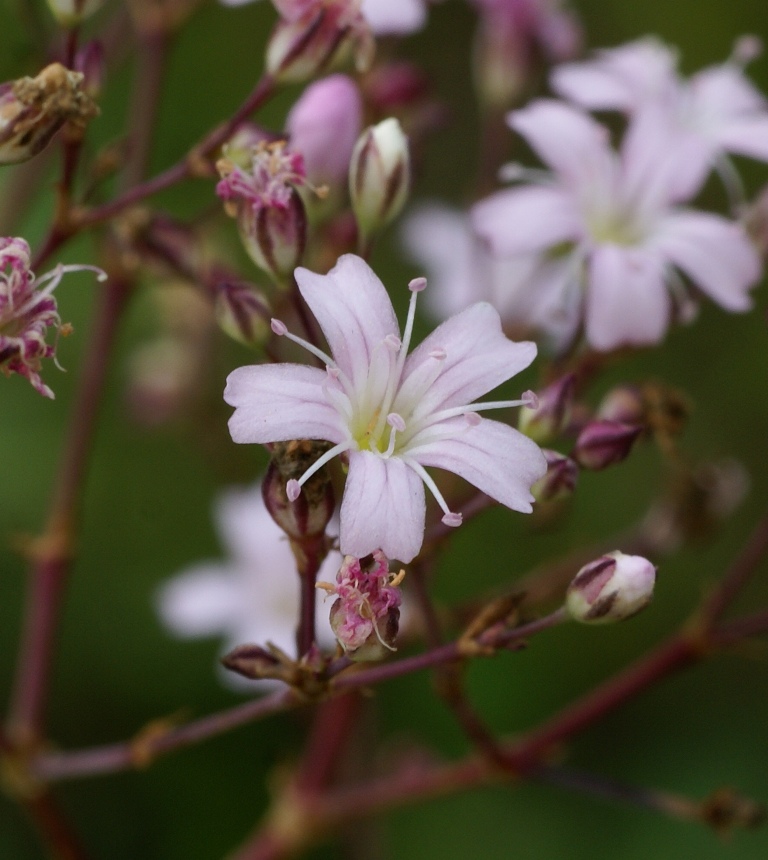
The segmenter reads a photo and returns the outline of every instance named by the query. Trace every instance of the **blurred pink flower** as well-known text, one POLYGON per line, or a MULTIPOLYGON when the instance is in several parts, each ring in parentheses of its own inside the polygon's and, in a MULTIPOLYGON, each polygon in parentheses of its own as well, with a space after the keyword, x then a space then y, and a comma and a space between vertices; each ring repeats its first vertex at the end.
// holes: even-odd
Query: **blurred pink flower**
MULTIPOLYGON (((295 560, 284 532, 274 522, 265 507, 260 484, 244 489, 230 489, 221 494, 214 507, 215 523, 227 555, 224 560, 202 562, 191 566, 161 585, 155 597, 158 612, 165 626, 175 635, 184 638, 223 636, 222 654, 245 643, 264 644, 270 641, 289 654, 296 654, 295 633, 299 618, 300 582, 295 560)), ((318 592, 317 603, 317 632, 320 645, 331 646, 334 640, 329 623, 329 607, 318 592)), ((343 559, 338 552, 332 550, 321 566, 320 577, 333 578, 343 559)), ((227 673, 222 676, 232 683, 234 676, 227 673)))
POLYGON ((307 176, 314 185, 328 184, 337 186, 347 181, 350 159, 362 126, 362 100, 356 83, 344 74, 334 74, 313 83, 307 87, 289 113, 286 122, 286 130, 289 134, 291 147, 302 155, 307 176))
POLYGON ((416 209, 405 220, 401 233, 403 243, 408 253, 428 274, 431 286, 424 300, 433 318, 443 320, 478 301, 488 301, 497 309, 507 331, 527 336, 539 335, 550 350, 555 351, 572 341, 579 319, 580 306, 567 307, 562 301, 570 268, 566 261, 546 258, 538 253, 508 257, 495 256, 473 230, 469 215, 442 205, 430 204, 416 209))
POLYGON ((552 71, 551 86, 560 95, 589 110, 613 109, 632 114, 649 113, 646 122, 664 130, 669 138, 668 146, 680 146, 676 180, 683 195, 697 193, 710 169, 720 161, 725 153, 735 153, 768 162, 768 101, 744 75, 744 65, 760 51, 759 43, 754 37, 744 37, 737 42, 731 57, 723 63, 706 68, 685 80, 677 73, 677 54, 672 48, 653 38, 645 38, 611 49, 600 50, 592 60, 564 64, 552 71))
POLYGON ((607 129, 573 107, 551 100, 540 100, 509 115, 509 124, 522 135, 553 172, 537 177, 538 181, 495 193, 472 208, 474 227, 499 257, 524 257, 534 253, 546 258, 555 255, 570 266, 570 276, 564 281, 563 302, 570 305, 572 289, 583 295, 586 338, 595 349, 608 350, 627 344, 638 345, 659 342, 668 327, 675 298, 682 315, 690 314, 692 304, 678 271, 728 311, 743 311, 751 307, 747 292, 760 276, 760 260, 741 226, 717 215, 676 206, 680 193, 677 177, 678 153, 665 151, 653 127, 643 122, 631 122, 619 154, 610 149, 607 129))
POLYGON ((322 327, 333 358, 289 333, 281 322, 273 320, 273 330, 303 345, 326 365, 326 369, 290 364, 249 366, 236 369, 228 378, 224 399, 236 408, 229 425, 234 442, 264 443, 301 438, 326 440, 334 444, 299 480, 288 482, 288 495, 297 499, 302 482, 332 458, 344 452, 350 465, 340 513, 340 551, 361 558, 380 548, 388 557, 408 562, 420 551, 425 527, 425 482, 443 510, 445 524, 459 526, 462 517, 450 509, 425 467, 432 466, 455 472, 498 501, 515 510, 530 512, 532 498, 528 488, 547 470, 543 455, 535 444, 508 425, 478 417, 479 410, 517 405, 522 401, 474 404, 475 400, 529 365, 537 353, 534 343, 513 343, 503 335, 498 314, 488 303, 475 304, 442 324, 408 357, 417 294, 427 283, 422 278, 410 282, 412 294, 405 331, 402 338, 389 296, 380 280, 360 257, 345 254, 327 276, 297 268, 295 276, 302 295, 322 327))
MULTIPOLYGON (((363 0, 359 2, 343 0, 347 6, 359 8, 374 34, 380 35, 393 34, 404 35, 422 29, 426 20, 426 0, 363 0)), ((293 21, 317 8, 324 0, 273 0, 274 5, 285 20, 293 21)), ((221 0, 223 5, 232 6, 245 5, 253 0, 221 0)))

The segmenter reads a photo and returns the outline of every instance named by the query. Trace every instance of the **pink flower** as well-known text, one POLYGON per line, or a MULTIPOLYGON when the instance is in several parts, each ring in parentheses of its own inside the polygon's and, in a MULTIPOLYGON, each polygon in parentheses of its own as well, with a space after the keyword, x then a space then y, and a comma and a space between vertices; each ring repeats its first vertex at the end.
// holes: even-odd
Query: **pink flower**
POLYGON ((85 270, 97 272, 100 281, 107 277, 101 269, 86 265, 60 266, 36 280, 30 269, 30 248, 24 239, 7 237, 0 239, 0 371, 6 375, 17 373, 27 378, 40 395, 53 399, 53 391, 40 379, 41 359, 55 357, 55 345, 46 344, 45 339, 48 327, 53 327, 59 332, 66 332, 68 327, 62 326, 53 292, 60 282, 64 273, 85 270))
POLYGON ((332 458, 344 453, 350 465, 340 515, 340 551, 361 558, 380 548, 388 557, 408 562, 420 551, 425 527, 425 483, 443 510, 445 524, 459 525, 462 517, 450 509, 425 467, 433 466, 455 472, 498 501, 515 510, 530 512, 532 497, 528 488, 547 470, 544 458, 536 444, 505 424, 478 417, 479 410, 516 405, 523 401, 474 404, 475 400, 529 365, 537 353, 534 343, 513 343, 503 335, 498 314, 488 303, 475 304, 442 324, 408 357, 417 293, 426 285, 424 278, 410 282, 412 296, 405 330, 402 339, 392 305, 383 285, 363 259, 345 254, 327 276, 299 268, 295 274, 301 294, 319 322, 330 347, 331 356, 289 334, 282 323, 273 320, 273 330, 307 347, 327 368, 287 364, 252 366, 236 369, 228 378, 224 399, 236 408, 229 425, 234 442, 263 443, 301 438, 322 439, 334 444, 298 481, 288 482, 288 495, 297 498, 303 481, 332 458))
MULTIPOLYGON (((426 21, 426 0, 364 0, 356 3, 374 34, 381 35, 393 34, 404 35, 421 29, 426 21)), ((283 18, 293 21, 322 4, 323 0, 272 0, 283 18)), ((233 6, 244 5, 252 0, 220 0, 224 5, 233 6)))
MULTIPOLYGON (((229 489, 218 498, 214 510, 216 525, 227 555, 225 560, 203 562, 191 566, 162 585, 156 595, 157 610, 165 625, 176 635, 183 638, 224 636, 223 654, 244 643, 273 643, 289 654, 296 654, 295 633, 299 618, 300 580, 288 539, 266 510, 260 484, 246 489, 229 489)), ((329 646, 333 641, 328 621, 329 607, 323 606, 322 595, 318 593, 318 637, 321 644, 329 646)), ((339 552, 331 551, 321 567, 320 576, 331 577, 342 562, 339 552)))
POLYGON ((288 115, 286 122, 286 131, 290 134, 291 147, 302 154, 307 175, 314 185, 330 184, 339 185, 347 180, 351 155, 361 130, 362 116, 362 101, 357 87, 353 80, 346 75, 336 74, 315 82, 307 87, 288 115))
POLYGON ((468 215, 441 205, 429 204, 417 209, 404 221, 401 237, 409 256, 426 269, 430 279, 430 290, 425 298, 429 312, 438 320, 442 320, 480 300, 490 302, 500 314, 506 331, 526 336, 536 333, 553 352, 572 342, 578 322, 578 307, 566 307, 562 301, 569 266, 561 260, 543 258, 539 253, 510 257, 499 257, 493 254, 474 231, 468 215))
POLYGON ((679 272, 728 311, 743 311, 751 307, 747 291, 760 277, 760 260, 741 226, 716 215, 676 206, 681 191, 677 179, 678 153, 665 151, 653 128, 641 121, 631 123, 619 154, 611 150, 606 129, 574 108, 552 100, 541 100, 509 115, 509 122, 553 170, 537 182, 498 192, 475 206, 471 214, 475 228, 498 256, 513 258, 537 253, 544 261, 555 255, 570 268, 570 277, 563 281, 562 303, 582 301, 586 338, 595 349, 608 350, 626 344, 640 345, 658 342, 667 330, 675 299, 680 316, 690 315, 692 303, 679 272))
POLYGON ((631 114, 650 113, 646 121, 665 128, 671 144, 678 146, 681 152, 676 167, 677 181, 683 194, 692 194, 699 190, 712 166, 721 164, 725 153, 736 153, 768 162, 768 102, 744 75, 743 66, 759 52, 759 45, 753 37, 744 37, 736 43, 732 57, 723 63, 706 68, 686 80, 677 73, 677 54, 668 46, 652 38, 641 39, 616 48, 599 51, 593 60, 562 65, 553 71, 551 81, 556 92, 581 106, 591 110, 614 109, 631 114))

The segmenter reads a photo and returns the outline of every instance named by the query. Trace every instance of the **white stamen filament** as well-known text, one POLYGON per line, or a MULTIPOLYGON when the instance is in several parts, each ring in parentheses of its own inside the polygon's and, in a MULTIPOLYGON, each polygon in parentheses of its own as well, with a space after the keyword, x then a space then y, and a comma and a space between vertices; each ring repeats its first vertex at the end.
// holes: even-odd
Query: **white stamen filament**
POLYGON ((278 336, 284 336, 298 345, 304 348, 328 366, 335 368, 337 367, 333 359, 321 350, 306 340, 295 335, 290 332, 282 321, 274 318, 271 321, 271 330, 278 336))
POLYGON ((286 489, 287 494, 290 501, 295 501, 298 497, 300 493, 300 489, 306 481, 328 462, 336 456, 344 451, 348 450, 355 444, 351 441, 346 441, 336 445, 316 460, 304 473, 298 480, 292 479, 287 482, 286 489))
POLYGON ((409 457, 404 459, 405 463, 419 476, 430 491, 445 514, 443 520, 448 525, 454 524, 458 526, 461 522, 461 514, 455 513, 450 510, 445 500, 431 476, 426 471, 422 465, 409 457), (451 522, 446 522, 447 518, 451 522))
POLYGON ((15 309, 15 314, 20 315, 30 310, 44 298, 48 297, 57 287, 65 274, 80 271, 91 271, 96 273, 98 282, 104 282, 108 277, 106 272, 98 267, 89 265, 79 265, 75 264, 69 265, 58 264, 55 268, 34 281, 33 287, 36 291, 34 295, 19 308, 15 309), (39 289, 46 281, 51 281, 45 288, 39 289))
POLYGON ((437 423, 457 416, 489 410, 515 407, 520 406, 526 406, 530 408, 536 408, 539 399, 534 396, 536 405, 531 406, 532 401, 529 395, 533 392, 526 392, 520 400, 508 401, 494 401, 475 403, 448 409, 433 414, 429 416, 430 424, 437 423))

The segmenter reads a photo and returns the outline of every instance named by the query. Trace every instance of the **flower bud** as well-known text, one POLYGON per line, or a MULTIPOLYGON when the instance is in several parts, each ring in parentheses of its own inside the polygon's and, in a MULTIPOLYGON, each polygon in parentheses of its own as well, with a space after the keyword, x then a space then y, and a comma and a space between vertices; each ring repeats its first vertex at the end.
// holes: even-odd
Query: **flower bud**
POLYGON ((247 346, 262 344, 269 332, 270 309, 267 299, 249 285, 242 283, 222 282, 217 285, 215 303, 215 315, 220 328, 233 339, 247 346))
POLYGON ((592 470, 600 470, 624 460, 629 454, 633 444, 643 430, 641 426, 624 424, 618 421, 598 420, 589 423, 582 429, 572 453, 575 460, 584 468, 592 470))
POLYGON ((261 488, 265 504, 274 521, 293 540, 300 542, 322 534, 333 516, 335 501, 332 485, 325 467, 318 469, 302 486, 302 493, 294 500, 289 499, 286 489, 287 482, 300 477, 331 447, 330 443, 307 439, 273 443, 272 448, 273 458, 270 463, 261 488))
POLYGON ((568 588, 565 604, 566 609, 573 619, 586 623, 609 623, 626 619, 636 614, 646 606, 652 598, 656 575, 656 567, 644 557, 624 554, 619 551, 614 551, 599 558, 582 567, 568 588))
POLYGON ((398 586, 405 572, 393 577, 389 573, 388 560, 381 550, 376 550, 373 554, 360 559, 347 555, 336 577, 336 584, 318 583, 318 587, 338 596, 331 609, 330 621, 334 634, 347 656, 356 661, 380 660, 390 651, 395 651, 394 644, 399 627, 401 596, 398 586))
POLYGON ((352 152, 361 129, 362 101, 356 84, 346 75, 336 74, 313 83, 306 89, 289 113, 286 122, 286 130, 290 136, 291 148, 303 156, 306 175, 313 184, 337 186, 347 177, 352 152))
POLYGON ((269 38, 266 53, 267 72, 280 82, 303 82, 329 68, 347 49, 352 48, 358 69, 364 70, 370 65, 375 48, 370 29, 360 10, 358 0, 272 0, 282 16, 269 38))
POLYGON ((633 385, 621 385, 612 389, 604 396, 599 405, 596 414, 599 419, 619 422, 632 425, 639 425, 645 423, 646 412, 642 390, 638 387, 633 385))
POLYGON ((74 27, 80 24, 83 20, 91 15, 99 9, 103 4, 103 0, 47 0, 49 8, 60 24, 66 27, 74 27))
POLYGON ((380 230, 399 214, 407 198, 410 179, 410 164, 408 141, 396 119, 389 118, 367 129, 357 141, 351 160, 349 178, 351 200, 360 231, 365 237, 380 230))
POLYGON ((57 62, 45 67, 35 78, 28 77, 0 84, 0 164, 10 164, 25 161, 41 152, 65 122, 84 127, 85 123, 98 114, 98 108, 82 88, 83 74, 69 70, 57 62))
POLYGON ((77 54, 75 60, 75 70, 83 75, 82 89, 90 98, 95 99, 100 95, 103 86, 105 70, 105 60, 103 43, 96 41, 89 41, 77 54))
POLYGON ((560 434, 569 423, 575 390, 575 375, 567 374, 545 388, 538 396, 537 408, 521 407, 519 414, 518 429, 540 445, 550 442, 560 434))
POLYGON ((547 471, 544 476, 531 487, 531 492, 535 499, 540 502, 558 501, 569 497, 574 492, 579 474, 579 468, 576 462, 570 458, 555 451, 547 449, 541 449, 547 461, 547 471))

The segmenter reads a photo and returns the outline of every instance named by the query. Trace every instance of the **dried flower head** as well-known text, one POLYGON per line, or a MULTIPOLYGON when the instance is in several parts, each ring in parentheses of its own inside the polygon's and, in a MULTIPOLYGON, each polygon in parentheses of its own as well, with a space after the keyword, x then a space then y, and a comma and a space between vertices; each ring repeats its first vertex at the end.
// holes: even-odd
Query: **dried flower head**
POLYGON ((0 84, 0 164, 12 164, 27 160, 41 152, 65 122, 81 127, 98 114, 98 108, 82 87, 84 77, 82 73, 69 70, 57 62, 46 67, 35 77, 24 77, 17 80, 0 84))

